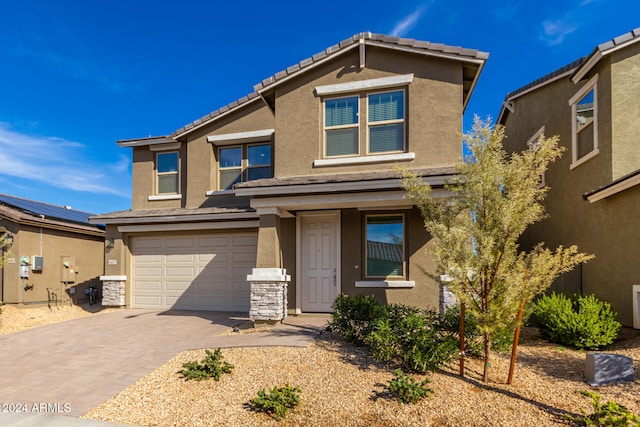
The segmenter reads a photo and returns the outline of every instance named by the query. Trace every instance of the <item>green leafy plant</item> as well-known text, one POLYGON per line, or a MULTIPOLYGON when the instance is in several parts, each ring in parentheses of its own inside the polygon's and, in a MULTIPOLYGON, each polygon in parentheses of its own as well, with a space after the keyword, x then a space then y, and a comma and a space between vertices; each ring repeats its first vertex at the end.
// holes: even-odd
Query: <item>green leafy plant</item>
POLYGON ((434 391, 426 386, 430 382, 428 379, 418 382, 413 378, 404 374, 399 368, 394 371, 394 377, 386 388, 401 402, 406 404, 411 403, 416 403, 421 399, 432 393, 434 391))
POLYGON ((299 387, 291 387, 288 383, 283 387, 275 387, 268 391, 263 389, 258 392, 258 397, 251 400, 251 404, 254 410, 266 413, 272 416, 278 420, 285 418, 289 410, 297 406, 300 402, 299 392, 301 391, 299 387))
POLYGON ((370 333, 365 339, 366 344, 370 347, 374 360, 385 361, 397 360, 408 369, 418 372, 434 371, 450 360, 458 350, 457 340, 449 333, 440 328, 440 318, 436 312, 429 310, 421 311, 413 307, 392 304, 386 308, 385 315, 374 322, 370 333))
POLYGON ((355 342, 360 344, 364 344, 365 338, 370 332, 374 321, 384 314, 384 306, 375 300, 374 296, 367 296, 360 294, 351 297, 341 294, 336 299, 334 303, 334 311, 330 325, 332 331, 337 333, 347 340, 355 342))
POLYGON ((614 401, 610 401, 602 403, 602 397, 594 392, 586 391, 580 391, 580 393, 592 399, 592 405, 593 411, 590 415, 581 409, 582 416, 575 417, 571 416, 567 416, 568 419, 588 426, 605 427, 603 426, 620 427, 640 427, 640 417, 632 413, 625 407, 614 401))
POLYGON ((221 359, 223 359, 222 353, 220 347, 213 352, 209 350, 205 350, 206 354, 205 358, 199 362, 195 361, 190 361, 182 364, 184 369, 180 372, 187 381, 193 379, 198 381, 207 379, 212 377, 218 382, 223 373, 230 373, 235 366, 221 359))
POLYGON ((615 320, 616 313, 607 302, 600 300, 593 295, 584 296, 577 294, 570 296, 553 293, 540 299, 535 303, 534 311, 542 336, 546 340, 580 349, 596 350, 612 343, 617 337, 621 327, 620 323, 615 320))

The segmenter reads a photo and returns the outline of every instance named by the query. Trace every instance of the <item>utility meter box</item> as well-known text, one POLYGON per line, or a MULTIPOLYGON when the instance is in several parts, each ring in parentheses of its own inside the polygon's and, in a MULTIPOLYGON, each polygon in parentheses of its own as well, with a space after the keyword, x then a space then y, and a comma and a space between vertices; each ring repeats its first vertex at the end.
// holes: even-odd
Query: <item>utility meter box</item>
POLYGON ((68 283, 74 283, 75 281, 76 271, 77 267, 75 261, 75 257, 67 256, 61 256, 61 282, 68 283))
POLYGON ((36 255, 32 256, 31 264, 31 268, 33 271, 37 271, 39 272, 43 271, 43 257, 41 256, 34 256, 36 255))
POLYGON ((28 256, 20 256, 20 265, 19 270, 20 274, 20 278, 29 278, 30 262, 30 260, 28 256))

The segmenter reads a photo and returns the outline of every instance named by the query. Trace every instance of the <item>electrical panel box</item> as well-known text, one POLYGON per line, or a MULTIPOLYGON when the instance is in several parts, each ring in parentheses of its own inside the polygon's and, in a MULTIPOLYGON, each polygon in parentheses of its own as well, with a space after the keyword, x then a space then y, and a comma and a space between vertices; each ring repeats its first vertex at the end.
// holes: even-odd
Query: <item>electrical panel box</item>
POLYGON ((61 256, 61 282, 67 283, 71 283, 75 282, 76 271, 77 267, 75 261, 75 257, 67 256, 61 256))
POLYGON ((37 271, 39 272, 43 271, 43 257, 41 256, 34 256, 36 255, 32 256, 31 264, 31 268, 33 271, 37 271))
POLYGON ((28 256, 20 256, 20 269, 19 267, 20 278, 29 278, 30 262, 30 260, 28 256))

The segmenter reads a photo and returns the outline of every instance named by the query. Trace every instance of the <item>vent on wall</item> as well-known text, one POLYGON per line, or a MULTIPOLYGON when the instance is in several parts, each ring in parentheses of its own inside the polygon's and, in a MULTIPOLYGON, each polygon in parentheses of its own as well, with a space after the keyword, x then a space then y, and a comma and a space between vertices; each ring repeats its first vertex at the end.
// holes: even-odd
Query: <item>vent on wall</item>
POLYGON ((636 329, 640 329, 640 285, 633 285, 632 290, 633 312, 633 327, 636 329))

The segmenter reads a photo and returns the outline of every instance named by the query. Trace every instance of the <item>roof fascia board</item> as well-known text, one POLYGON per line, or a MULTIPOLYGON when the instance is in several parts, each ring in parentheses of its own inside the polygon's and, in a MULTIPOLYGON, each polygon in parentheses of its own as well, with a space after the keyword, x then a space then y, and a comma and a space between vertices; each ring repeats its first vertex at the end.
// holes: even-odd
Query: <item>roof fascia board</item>
POLYGON ((467 106, 474 91, 478 80, 484 67, 485 61, 484 63, 484 59, 481 63, 479 63, 478 69, 475 74, 472 82, 467 93, 467 95, 465 99, 463 99, 463 115, 466 110, 467 106))
POLYGON ((593 203, 611 196, 621 192, 637 185, 640 185, 640 174, 637 174, 615 184, 602 189, 591 194, 585 197, 591 203, 593 203))
POLYGON ((214 122, 234 112, 238 109, 249 105, 254 102, 262 100, 260 96, 249 99, 246 101, 219 114, 206 120, 199 124, 191 128, 173 136, 173 139, 177 140, 186 136, 197 130, 214 122))
POLYGON ((189 222, 222 220, 239 219, 245 220, 258 218, 258 215, 254 212, 241 212, 237 213, 200 214, 159 216, 141 217, 113 218, 106 219, 94 218, 89 218, 90 223, 107 224, 139 224, 162 223, 170 223, 189 222))
POLYGON ((601 50, 597 48, 588 60, 577 70, 575 75, 572 77, 572 81, 575 83, 579 82, 603 57, 608 55, 635 43, 640 42, 640 37, 634 37, 622 43, 614 45, 613 47, 607 49, 601 50))
POLYGON ((522 96, 531 92, 539 89, 554 82, 572 74, 576 70, 574 68, 551 78, 534 86, 512 96, 507 98, 505 102, 510 102, 522 96))
POLYGON ((171 137, 162 137, 160 138, 146 138, 116 141, 117 145, 124 148, 131 147, 145 146, 158 145, 170 143, 174 142, 171 137))
MULTIPOLYGON (((353 182, 330 183, 316 184, 300 184, 264 187, 242 188, 236 188, 234 191, 237 196, 263 196, 293 194, 302 194, 332 192, 366 191, 386 189, 398 189, 402 188, 402 180, 398 178, 391 179, 353 182)), ((423 181, 431 186, 442 186, 452 175, 440 175, 436 176, 423 177, 423 181)))
POLYGON ((266 141, 271 138, 275 131, 274 129, 265 129, 261 130, 242 132, 213 135, 207 136, 207 141, 216 145, 225 145, 256 142, 266 141))
POLYGON ((63 231, 81 234, 97 236, 105 236, 105 231, 98 229, 94 229, 87 227, 74 227, 70 225, 67 225, 55 223, 38 221, 38 220, 21 219, 17 222, 21 225, 28 225, 43 228, 63 231))
POLYGON ((118 226, 118 231, 123 233, 144 232, 175 231, 200 230, 213 230, 247 228, 259 228, 259 220, 252 220, 250 221, 233 221, 211 222, 188 223, 178 224, 160 224, 128 225, 118 226))
POLYGON ((485 63, 487 59, 466 57, 454 54, 426 49, 416 48, 410 46, 390 45, 384 42, 366 40, 366 44, 374 46, 407 52, 422 55, 431 56, 458 61, 471 63, 481 65, 485 63))

